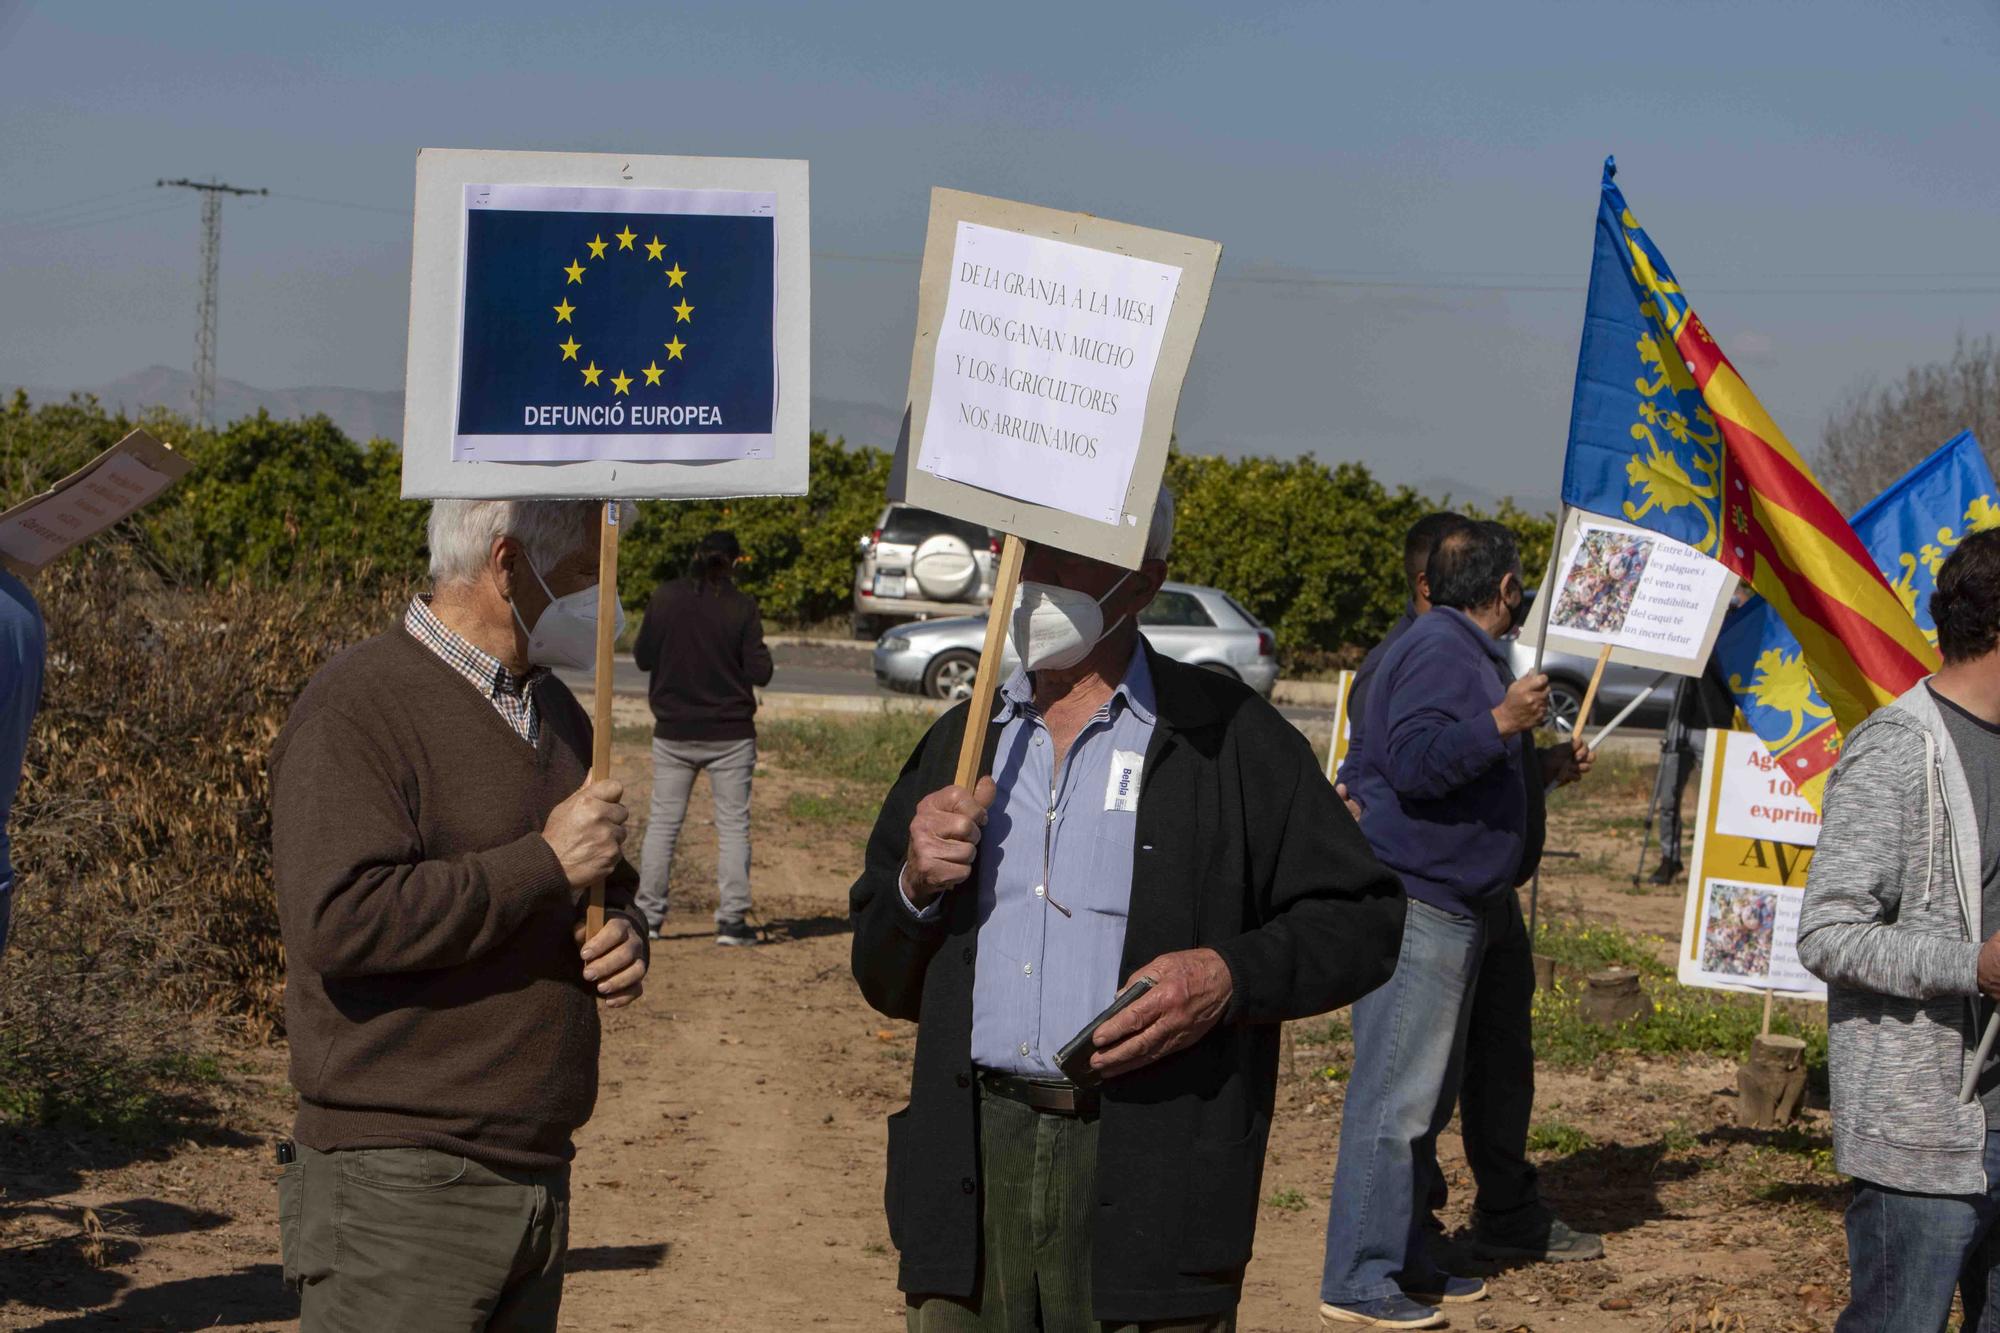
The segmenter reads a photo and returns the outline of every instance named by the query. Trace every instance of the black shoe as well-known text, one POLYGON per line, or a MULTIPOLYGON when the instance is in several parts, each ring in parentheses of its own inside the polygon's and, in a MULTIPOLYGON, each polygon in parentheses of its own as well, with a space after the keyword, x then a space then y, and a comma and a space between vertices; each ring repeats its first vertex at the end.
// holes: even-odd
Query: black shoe
POLYGON ((1605 1253, 1601 1236, 1572 1229, 1544 1207, 1535 1206, 1495 1218, 1475 1210, 1472 1227, 1471 1250, 1477 1257, 1490 1260, 1524 1260, 1538 1262, 1567 1262, 1601 1259, 1605 1253))
POLYGON ((756 931, 747 924, 739 922, 717 924, 715 942, 718 946, 746 947, 758 945, 761 941, 756 931))
POLYGON ((1675 860, 1663 860, 1648 878, 1650 883, 1657 886, 1664 886, 1674 883, 1680 879, 1685 869, 1682 861, 1675 860))

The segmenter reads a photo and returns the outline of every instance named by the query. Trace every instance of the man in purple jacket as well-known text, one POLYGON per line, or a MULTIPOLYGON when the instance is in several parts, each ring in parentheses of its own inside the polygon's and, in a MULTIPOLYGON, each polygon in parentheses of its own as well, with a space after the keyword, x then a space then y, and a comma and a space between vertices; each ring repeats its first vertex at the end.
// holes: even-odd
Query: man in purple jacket
MULTIPOLYGON (((1457 1100, 1467 1036, 1483 960, 1496 949, 1518 947, 1522 928, 1515 887, 1530 876, 1542 852, 1545 787, 1582 776, 1592 757, 1583 741, 1536 750, 1532 733, 1547 717, 1547 676, 1512 680, 1504 640, 1518 625, 1525 601, 1518 550, 1511 532, 1498 523, 1467 521, 1439 535, 1425 567, 1432 610, 1414 622, 1385 653, 1364 705, 1363 751, 1349 781, 1365 833, 1378 858, 1401 876, 1410 902, 1399 962, 1389 983, 1353 1005, 1355 1059, 1343 1115, 1321 1291, 1323 1323, 1330 1327, 1433 1328, 1445 1325, 1436 1305, 1483 1299, 1484 1283, 1443 1273, 1429 1258, 1423 1232, 1427 1181, 1417 1178, 1457 1100)), ((1555 1220, 1533 1199, 1516 1219, 1480 1219, 1488 1231, 1520 1230, 1523 1250, 1547 1249, 1555 1220)))

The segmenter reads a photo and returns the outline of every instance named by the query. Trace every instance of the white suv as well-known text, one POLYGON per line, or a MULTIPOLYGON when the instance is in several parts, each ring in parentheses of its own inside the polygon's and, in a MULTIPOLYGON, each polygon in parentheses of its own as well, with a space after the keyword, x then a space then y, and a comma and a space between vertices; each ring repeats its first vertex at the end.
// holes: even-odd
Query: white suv
POLYGON ((990 603, 1000 541, 998 535, 979 525, 902 503, 886 505, 872 533, 860 538, 853 597, 853 632, 856 638, 874 638, 891 624, 912 619, 976 614, 990 603))

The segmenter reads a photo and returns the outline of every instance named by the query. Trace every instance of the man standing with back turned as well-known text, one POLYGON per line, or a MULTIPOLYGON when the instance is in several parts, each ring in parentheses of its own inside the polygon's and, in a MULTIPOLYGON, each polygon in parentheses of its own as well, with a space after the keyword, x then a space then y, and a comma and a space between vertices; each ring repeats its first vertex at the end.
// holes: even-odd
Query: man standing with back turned
POLYGON ((854 975, 874 1008, 919 1023, 909 1107, 890 1117, 886 1202, 912 1333, 964 1330, 1231 1330, 1251 1249, 1276 1081, 1279 1022, 1347 1004, 1388 976, 1404 912, 1400 889, 1370 853, 1299 732, 1241 684, 1162 658, 1144 645, 1135 622, 1166 576, 1173 501, 1161 490, 1137 572, 1031 545, 1011 629, 1021 663, 983 727, 993 775, 968 792, 952 781, 969 708, 961 704, 930 730, 885 801, 852 895, 854 975), (1056 1053, 1136 977, 1158 984, 1096 1030, 1082 1081, 1063 1076, 1056 1053))
POLYGON ((1970 534, 1940 567, 1930 605, 1944 664, 1939 671, 1850 731, 1824 793, 1822 824, 1804 895, 1798 941, 1800 963, 1828 983, 1829 1061, 1836 1170, 1854 1178, 1846 1219, 1852 1294, 1838 1333, 1932 1333, 1945 1327, 1955 1287, 1964 1295, 1964 1329, 1990 1329, 2000 1301, 2000 1058, 1976 1063, 1977 1044, 2000 993, 2000 716, 2000 530, 1970 534))
MULTIPOLYGON (((1459 1098, 1463 1146, 1476 1189, 1471 1248, 1478 1258, 1537 1261, 1573 1261, 1600 1258, 1604 1252, 1601 1237, 1570 1228, 1541 1201, 1537 1172, 1526 1156, 1535 1086, 1532 1036, 1533 952, 1515 893, 1500 905, 1506 919, 1485 950, 1471 999, 1459 1098)), ((1452 512, 1434 512, 1414 522, 1404 540, 1404 565, 1410 600, 1403 616, 1367 655, 1356 674, 1350 697, 1350 748, 1339 774, 1343 790, 1351 795, 1366 744, 1368 694, 1383 659, 1407 631, 1432 609, 1426 565, 1440 536, 1470 521, 1452 512)), ((1443 1268, 1443 1226, 1438 1216, 1448 1201, 1448 1184, 1436 1161, 1434 1139, 1414 1144, 1418 1211, 1433 1266, 1443 1268)), ((1528 861, 1518 873, 1531 877, 1537 866, 1528 861)))
POLYGON ((435 595, 413 599, 400 626, 343 653, 321 670, 297 701, 272 757, 274 866, 288 970, 286 1001, 292 1080, 300 1096, 293 1143, 281 1144, 280 1223, 285 1280, 301 1288, 304 1333, 554 1331, 562 1292, 572 1132, 588 1119, 596 1099, 600 1001, 614 1007, 637 998, 648 963, 643 922, 627 908, 635 876, 620 855, 626 816, 617 782, 588 782, 592 727, 574 696, 545 668, 592 663, 599 504, 594 502, 438 500, 428 526, 435 595), (584 939, 583 895, 607 875, 610 916, 598 935, 584 939))
MULTIPOLYGON (((1442 1272, 1430 1258, 1424 1225, 1437 1137, 1451 1117, 1486 960, 1526 947, 1515 889, 1539 861, 1544 828, 1543 787, 1587 771, 1591 755, 1581 741, 1537 751, 1532 736, 1547 714, 1547 676, 1511 681, 1504 638, 1517 627, 1526 602, 1513 534, 1495 522, 1464 522, 1440 534, 1426 564, 1432 607, 1386 653, 1366 701, 1365 746, 1351 786, 1370 845, 1402 879, 1411 901, 1399 961, 1390 983, 1355 1004, 1352 1021, 1355 1046, 1329 1212, 1321 1311, 1325 1327, 1436 1328, 1446 1322, 1433 1305, 1483 1299, 1484 1283, 1442 1272)), ((1533 1200, 1521 1231, 1545 1238, 1553 1223, 1533 1200)))

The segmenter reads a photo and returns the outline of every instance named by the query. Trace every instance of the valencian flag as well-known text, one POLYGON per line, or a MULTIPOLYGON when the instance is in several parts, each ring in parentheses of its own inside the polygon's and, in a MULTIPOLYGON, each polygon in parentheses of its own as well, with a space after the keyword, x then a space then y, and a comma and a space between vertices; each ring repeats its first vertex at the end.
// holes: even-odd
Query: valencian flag
MULTIPOLYGON (((1995 480, 1977 439, 1962 431, 1855 514, 1851 525, 1926 637, 1935 644, 1935 630, 1928 604, 1938 570, 1953 547, 1971 533, 2000 526, 1995 480)), ((1837 744, 1838 732, 1831 712, 1808 673, 1798 642, 1769 603, 1759 596, 1731 612, 1716 642, 1715 657, 1746 720, 1788 772, 1793 770, 1791 755, 1814 756, 1837 744)), ((1826 776, 1823 768, 1800 787, 1815 806, 1826 776)))
POLYGON ((511 460, 711 458, 767 455, 777 392, 774 349, 775 229, 772 210, 696 211, 687 205, 727 208, 737 192, 468 186, 455 457, 511 460))
MULTIPOLYGON (((1664 257, 1640 227, 1614 182, 1615 163, 1606 159, 1563 485, 1564 503, 1665 532, 1722 562, 1768 601, 1800 643, 1802 657, 1841 731, 1907 690, 1935 667, 1936 654, 1864 545, 1751 392, 1692 308, 1664 257)), ((1829 745, 1810 755, 1794 750, 1785 772, 1802 787, 1833 764, 1838 748, 1829 745)))

